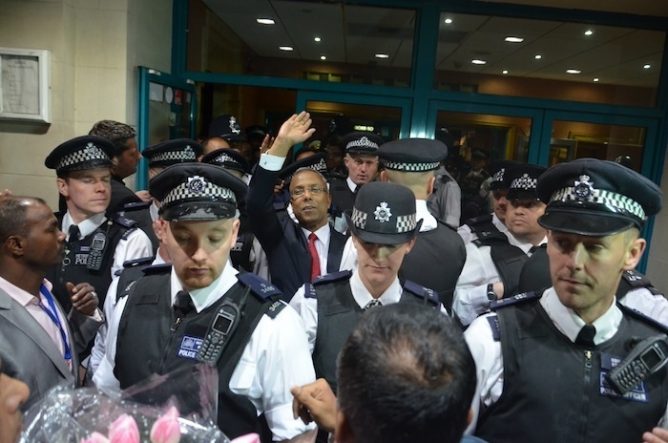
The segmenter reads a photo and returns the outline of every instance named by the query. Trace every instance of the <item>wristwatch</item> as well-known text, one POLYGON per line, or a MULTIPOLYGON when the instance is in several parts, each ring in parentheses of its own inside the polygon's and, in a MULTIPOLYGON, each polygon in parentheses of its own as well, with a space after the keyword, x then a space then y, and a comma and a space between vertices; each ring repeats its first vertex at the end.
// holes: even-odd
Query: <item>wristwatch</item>
POLYGON ((487 297, 490 302, 498 300, 495 292, 494 289, 493 283, 491 283, 487 285, 487 297))

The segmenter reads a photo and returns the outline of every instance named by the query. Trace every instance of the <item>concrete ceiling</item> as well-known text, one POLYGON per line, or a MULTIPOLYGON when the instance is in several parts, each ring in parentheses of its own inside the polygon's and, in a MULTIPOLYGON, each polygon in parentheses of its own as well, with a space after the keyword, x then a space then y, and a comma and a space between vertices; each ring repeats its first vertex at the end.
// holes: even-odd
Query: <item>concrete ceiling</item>
MULTIPOLYGON (((664 37, 663 32, 613 27, 476 15, 443 13, 441 17, 436 69, 441 70, 501 75, 504 69, 514 76, 590 82, 599 77, 601 83, 653 87, 658 84, 664 37), (521 36, 525 41, 514 44, 505 42, 504 38, 510 35, 521 36), (471 64, 473 58, 487 61, 484 65, 471 64), (582 71, 579 75, 566 74, 568 68, 582 71), (591 29, 593 34, 585 36, 586 29, 591 29), (452 23, 446 24, 444 18, 452 18, 452 23), (537 54, 543 57, 539 60, 534 59, 537 54), (648 63, 649 69, 642 68, 648 63)), ((411 67, 415 14, 413 10, 347 5, 337 2, 323 2, 276 0, 205 0, 206 4, 260 57, 283 58, 287 60, 319 60, 324 54, 328 62, 397 67, 411 67), (277 24, 268 26, 255 23, 258 17, 272 17, 277 24), (293 52, 279 51, 278 46, 292 46, 293 52), (378 53, 388 54, 389 58, 383 61, 374 56, 378 53), (322 42, 314 42, 314 36, 321 36, 322 42)), ((595 10, 603 8, 609 11, 668 16, 668 0, 513 0, 514 3, 549 6, 572 7, 595 10)))

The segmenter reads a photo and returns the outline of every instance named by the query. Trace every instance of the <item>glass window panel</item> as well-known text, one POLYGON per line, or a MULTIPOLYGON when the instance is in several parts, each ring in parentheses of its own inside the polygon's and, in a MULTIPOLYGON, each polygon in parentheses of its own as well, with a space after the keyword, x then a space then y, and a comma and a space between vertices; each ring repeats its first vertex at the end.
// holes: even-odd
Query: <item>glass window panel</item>
POLYGON ((275 0, 270 2, 265 0, 193 0, 189 2, 188 70, 237 74, 263 75, 330 82, 342 82, 396 86, 408 86, 410 81, 415 17, 415 10, 350 5, 340 2, 275 0), (258 18, 271 18, 275 24, 258 24, 258 18), (281 46, 292 50, 280 50, 281 46))
POLYGON ((150 82, 149 106, 148 111, 149 145, 170 139, 191 137, 191 92, 153 82, 150 82))
POLYGON ((435 89, 457 91, 636 106, 655 106, 666 32, 596 25, 477 15, 442 13, 437 53, 435 89), (507 37, 513 37, 522 41, 508 42, 507 37))
POLYGON ((620 162, 639 172, 641 168, 645 142, 646 128, 642 127, 600 124, 572 121, 563 121, 555 120, 553 124, 549 160, 550 165, 571 160, 578 158, 589 157, 620 162))

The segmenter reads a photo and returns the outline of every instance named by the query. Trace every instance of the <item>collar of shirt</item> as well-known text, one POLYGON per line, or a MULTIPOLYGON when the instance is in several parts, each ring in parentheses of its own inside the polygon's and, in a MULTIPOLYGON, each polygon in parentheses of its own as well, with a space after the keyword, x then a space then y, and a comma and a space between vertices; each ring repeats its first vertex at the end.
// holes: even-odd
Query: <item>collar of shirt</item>
MULTIPOLYGON (((540 300, 542 306, 558 330, 568 337, 571 342, 575 342, 577 336, 585 323, 575 312, 561 303, 553 287, 545 291, 540 300)), ((612 338, 616 333, 622 320, 623 314, 617 306, 615 299, 609 309, 600 317, 594 321, 593 325, 596 329, 596 334, 594 338, 594 343, 598 345, 612 338)))
POLYGON ((492 213, 492 222, 495 227, 501 232, 507 235, 509 233, 508 229, 504 223, 497 217, 495 213, 492 213))
MULTIPOLYGON (((534 245, 528 242, 524 242, 518 239, 511 233, 507 231, 507 235, 509 243, 521 249, 525 254, 529 255, 530 250, 534 245)), ((546 236, 535 246, 539 246, 547 242, 547 238, 546 236)))
MULTIPOLYGON (((101 225, 105 222, 106 218, 105 213, 100 213, 88 218, 77 224, 80 232, 81 238, 83 238, 89 235, 97 229, 101 225)), ((62 227, 62 231, 68 234, 69 229, 70 225, 74 224, 73 219, 68 211, 63 218, 62 227)))
POLYGON ((347 185, 350 190, 350 191, 354 193, 358 185, 353 182, 350 177, 347 177, 346 180, 347 185))
MULTIPOLYGON (((234 269, 230 261, 228 260, 222 272, 218 278, 211 283, 207 288, 195 289, 188 291, 190 295, 196 310, 199 313, 219 300, 237 281, 238 270, 234 269)), ((170 281, 172 306, 174 303, 178 292, 184 288, 176 273, 174 267, 172 267, 170 281)))
MULTIPOLYGON (((23 289, 18 287, 2 277, 0 277, 0 289, 7 293, 9 296, 22 306, 27 306, 30 304, 37 304, 38 299, 36 296, 29 293, 23 289)), ((51 287, 51 283, 44 279, 44 284, 48 283, 47 287, 50 291, 51 287)), ((42 297, 40 293, 40 300, 42 297)))
MULTIPOLYGON (((361 280, 357 270, 355 270, 352 275, 350 281, 350 285, 353 297, 360 308, 364 308, 370 301, 374 299, 361 280)), ((400 300, 403 290, 398 278, 396 278, 388 288, 378 299, 383 305, 387 305, 396 303, 400 300)))
POLYGON ((330 228, 329 224, 325 224, 319 228, 315 231, 311 231, 302 227, 301 229, 305 236, 308 242, 309 235, 313 232, 317 237, 316 247, 318 247, 318 243, 320 243, 327 248, 329 244, 330 234, 330 228))
POLYGON ((420 232, 424 232, 433 230, 437 228, 437 223, 436 219, 430 212, 427 206, 427 200, 416 199, 416 220, 423 220, 422 224, 420 228, 420 232))

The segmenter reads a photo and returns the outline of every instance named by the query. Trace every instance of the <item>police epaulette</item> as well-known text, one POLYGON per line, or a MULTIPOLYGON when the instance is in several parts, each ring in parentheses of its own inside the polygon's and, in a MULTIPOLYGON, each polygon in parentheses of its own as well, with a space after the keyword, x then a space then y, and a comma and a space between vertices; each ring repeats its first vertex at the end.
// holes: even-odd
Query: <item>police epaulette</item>
POLYGON ((477 235, 477 240, 473 241, 480 247, 479 243, 483 244, 490 241, 500 241, 507 242, 508 240, 507 236, 499 231, 480 231, 476 233, 477 235))
POLYGON ((310 283, 306 282, 304 286, 304 296, 305 298, 309 298, 316 299, 317 297, 316 291, 314 285, 310 283))
POLYGON ((499 342, 501 338, 499 320, 497 315, 488 315, 486 318, 490 326, 492 334, 494 341, 495 341, 499 342))
POLYGON ((116 212, 113 216, 113 221, 125 228, 129 229, 135 227, 137 224, 137 222, 126 217, 116 212))
POLYGON ((123 205, 123 210, 127 212, 128 211, 134 211, 141 210, 149 208, 152 203, 151 201, 147 202, 142 201, 138 202, 130 202, 123 205))
POLYGON ((541 298, 542 294, 532 291, 529 292, 521 293, 514 296, 493 301, 490 304, 490 309, 493 311, 509 306, 518 304, 523 303, 528 301, 537 300, 541 298))
POLYGON ((652 285, 649 279, 644 275, 634 270, 627 270, 623 272, 622 277, 632 288, 647 287, 652 285))
POLYGON ((240 282, 246 286, 249 287, 252 293, 261 300, 266 300, 274 296, 281 296, 282 292, 275 286, 255 274, 247 272, 238 274, 237 277, 240 282))
POLYGON ((141 271, 146 275, 152 275, 159 274, 167 272, 170 272, 171 270, 172 265, 168 263, 160 263, 162 264, 157 264, 149 266, 148 266, 141 271))
POLYGON ((347 280, 352 276, 352 271, 348 270, 343 270, 345 271, 340 271, 327 274, 319 277, 314 280, 313 284, 314 286, 337 281, 343 280, 347 280))
POLYGON ((273 319, 287 306, 287 304, 281 300, 275 300, 270 304, 265 312, 266 315, 273 319))
POLYGON ((436 292, 432 289, 423 286, 410 280, 406 280, 403 285, 404 289, 436 306, 440 306, 440 300, 436 292))
POLYGON ((131 268, 143 265, 149 264, 153 262, 155 258, 154 256, 150 256, 148 257, 144 257, 131 260, 128 260, 123 263, 123 267, 124 269, 131 268))
POLYGON ((483 215, 466 220, 464 224, 469 225, 467 226, 472 226, 485 223, 490 223, 492 220, 492 215, 490 214, 485 214, 487 215, 483 215))
POLYGON ((618 302, 617 305, 624 313, 629 315, 641 321, 649 324, 653 327, 657 328, 660 332, 664 334, 668 334, 668 326, 650 317, 639 311, 624 305, 618 302))

